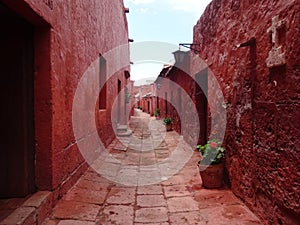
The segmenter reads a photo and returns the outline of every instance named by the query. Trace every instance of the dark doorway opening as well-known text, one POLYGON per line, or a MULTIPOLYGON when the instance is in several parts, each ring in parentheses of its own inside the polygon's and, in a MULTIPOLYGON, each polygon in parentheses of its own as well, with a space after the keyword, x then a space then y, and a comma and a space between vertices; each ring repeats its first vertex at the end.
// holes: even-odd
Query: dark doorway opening
POLYGON ((0 139, 1 144, 0 159, 0 198, 23 197, 35 191, 35 178, 34 173, 35 169, 34 162, 35 162, 34 121, 34 30, 33 26, 13 13, 0 3, 0 26, 1 30, 0 45, 0 56, 1 80, 0 84, 1 114, 1 130, 0 139))
POLYGON ((150 114, 151 114, 151 110, 150 101, 147 101, 148 105, 147 104, 148 108, 147 112, 150 114))
POLYGON ((168 100, 167 102, 168 95, 166 91, 165 93, 165 113, 167 116, 168 112, 168 100))
POLYGON ((208 69, 204 69, 195 76, 196 80, 196 89, 195 87, 196 92, 195 96, 196 102, 196 107, 198 114, 199 121, 200 127, 200 132, 198 142, 198 144, 204 145, 207 141, 207 117, 208 111, 207 113, 208 107, 207 101, 208 87, 208 69))
POLYGON ((121 106, 122 108, 121 103, 121 91, 122 89, 121 82, 118 78, 118 103, 117 120, 119 124, 121 121, 121 106))
POLYGON ((107 63, 104 57, 100 55, 99 62, 99 85, 100 89, 99 100, 99 110, 105 110, 107 106, 107 83, 106 85, 107 77, 107 63))

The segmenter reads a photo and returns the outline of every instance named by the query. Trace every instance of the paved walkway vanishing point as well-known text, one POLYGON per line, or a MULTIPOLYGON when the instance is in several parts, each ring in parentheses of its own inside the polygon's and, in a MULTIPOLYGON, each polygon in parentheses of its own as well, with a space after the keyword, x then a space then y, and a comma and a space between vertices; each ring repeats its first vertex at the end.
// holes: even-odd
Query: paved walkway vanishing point
MULTIPOLYGON (((80 179, 76 184, 58 203, 53 210, 51 216, 44 221, 44 225, 98 225, 102 224, 109 225, 140 225, 144 224, 153 225, 184 225, 189 224, 198 225, 256 225, 261 224, 256 216, 237 198, 227 189, 208 190, 201 187, 201 180, 196 165, 199 157, 196 152, 192 152, 192 156, 185 165, 174 176, 170 175, 175 171, 176 163, 168 162, 170 167, 166 168, 161 162, 165 162, 176 150, 182 138, 174 131, 164 133, 164 127, 159 125, 148 115, 136 109, 130 125, 133 132, 132 136, 116 139, 108 148, 109 153, 115 160, 105 160, 100 164, 105 171, 101 176, 91 168, 80 179), (173 166, 169 174, 163 172, 173 166), (158 177, 161 182, 156 182, 158 177)), ((179 159, 184 156, 178 154, 179 159)))

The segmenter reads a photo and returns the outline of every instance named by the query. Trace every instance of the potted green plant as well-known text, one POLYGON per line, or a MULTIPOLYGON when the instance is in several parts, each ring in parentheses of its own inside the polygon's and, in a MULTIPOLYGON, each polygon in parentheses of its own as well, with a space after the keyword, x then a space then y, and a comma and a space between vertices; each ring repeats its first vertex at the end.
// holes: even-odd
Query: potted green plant
POLYGON ((172 129, 172 123, 173 121, 171 117, 167 116, 166 116, 163 121, 164 125, 165 123, 166 129, 167 131, 171 131, 172 129))
POLYGON ((130 103, 130 101, 131 95, 127 93, 125 95, 125 102, 126 104, 130 103))
POLYGON ((159 119, 160 115, 160 110, 161 109, 157 108, 154 113, 154 116, 157 118, 155 119, 159 119))
POLYGON ((221 146, 222 143, 216 140, 210 140, 204 145, 198 145, 197 148, 201 153, 202 158, 198 163, 199 170, 202 181, 204 187, 209 188, 218 188, 223 186, 224 174, 224 170, 225 148, 221 146))

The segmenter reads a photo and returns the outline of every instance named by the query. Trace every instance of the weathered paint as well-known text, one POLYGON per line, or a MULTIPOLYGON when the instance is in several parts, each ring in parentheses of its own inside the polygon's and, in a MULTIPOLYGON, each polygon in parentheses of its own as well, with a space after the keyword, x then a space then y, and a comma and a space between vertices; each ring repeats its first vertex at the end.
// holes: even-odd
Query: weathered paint
MULTIPOLYGON (((79 0, 65 1, 43 1, 35 0, 13 1, 3 0, 6 6, 34 25, 36 29, 35 52, 35 113, 36 147, 36 185, 38 190, 49 190, 54 191, 54 197, 55 201, 72 186, 87 167, 85 162, 78 149, 74 136, 72 126, 72 110, 73 98, 78 84, 83 74, 93 61, 110 50, 122 45, 128 45, 128 28, 124 5, 122 0, 111 1, 107 0, 100 1, 96 0, 92 1, 79 0)), ((112 75, 108 82, 108 103, 107 110, 101 111, 95 110, 97 121, 91 121, 97 123, 100 135, 107 145, 112 141, 115 135, 111 126, 111 105, 117 94, 117 80, 121 81, 123 88, 129 81, 124 74, 125 70, 129 71, 129 48, 125 55, 128 66, 112 75)))
POLYGON ((232 189, 234 193, 245 201, 249 207, 269 224, 297 224, 300 216, 299 193, 300 188, 299 175, 299 141, 300 135, 299 130, 300 104, 299 67, 300 6, 299 1, 240 1, 236 0, 226 1, 214 0, 208 7, 194 28, 194 43, 200 43, 200 56, 207 62, 220 83, 226 100, 227 120, 227 129, 225 142, 227 150, 226 162, 232 189), (272 19, 276 17, 281 24, 278 37, 272 36, 272 19), (277 52, 285 55, 274 56, 277 52), (281 48, 278 50, 271 50, 275 48, 281 48))

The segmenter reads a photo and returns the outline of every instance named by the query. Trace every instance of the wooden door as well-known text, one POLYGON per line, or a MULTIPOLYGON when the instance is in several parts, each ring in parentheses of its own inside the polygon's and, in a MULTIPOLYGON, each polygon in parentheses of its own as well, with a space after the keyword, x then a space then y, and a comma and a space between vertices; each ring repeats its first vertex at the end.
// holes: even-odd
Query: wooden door
POLYGON ((32 26, 22 19, 19 18, 0 4, 0 28, 1 32, 0 39, 0 98, 1 110, 0 157, 0 198, 23 197, 35 191, 34 178, 34 118, 33 91, 34 68, 33 55, 33 36, 34 30, 32 26))

